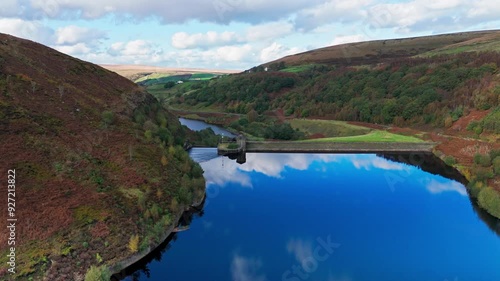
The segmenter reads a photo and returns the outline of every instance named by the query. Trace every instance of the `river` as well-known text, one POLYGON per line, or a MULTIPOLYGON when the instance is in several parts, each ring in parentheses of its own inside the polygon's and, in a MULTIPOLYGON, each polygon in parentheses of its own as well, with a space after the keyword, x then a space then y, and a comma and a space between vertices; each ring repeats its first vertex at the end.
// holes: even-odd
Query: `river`
POLYGON ((186 217, 184 223, 191 225, 189 230, 175 234, 146 260, 131 270, 125 280, 162 280, 273 281, 277 280, 348 281, 400 280, 459 281, 500 280, 500 222, 478 209, 469 199, 461 177, 443 166, 439 159, 428 156, 399 156, 311 154, 247 154, 246 164, 240 165, 224 157, 217 156, 216 149, 193 149, 189 153, 202 166, 207 184, 207 197, 203 209, 186 217))
POLYGON ((209 124, 205 122, 202 121, 183 118, 179 118, 180 123, 195 131, 199 131, 207 128, 211 128, 215 133, 216 134, 231 137, 235 137, 236 135, 221 127, 216 125, 209 124))

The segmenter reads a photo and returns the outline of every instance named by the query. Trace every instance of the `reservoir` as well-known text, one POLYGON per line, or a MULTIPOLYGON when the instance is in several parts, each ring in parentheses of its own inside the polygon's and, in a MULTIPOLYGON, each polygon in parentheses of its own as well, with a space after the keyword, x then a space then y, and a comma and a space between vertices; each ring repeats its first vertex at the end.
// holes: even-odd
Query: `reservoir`
POLYGON ((500 280, 500 222, 479 210, 469 198, 462 179, 450 170, 443 168, 439 159, 421 160, 428 157, 362 154, 297 154, 247 153, 247 162, 241 165, 227 158, 217 156, 216 148, 193 148, 189 154, 202 166, 207 184, 207 197, 202 210, 185 217, 183 224, 189 225, 189 229, 173 235, 158 250, 132 269, 123 280, 160 280, 277 281, 281 280, 344 281, 404 280, 455 281, 469 280, 474 281, 500 280))
POLYGON ((211 128, 214 132, 215 134, 222 135, 230 137, 234 137, 237 136, 227 130, 219 126, 210 124, 207 123, 202 121, 183 118, 179 118, 180 123, 195 131, 199 131, 207 128, 211 128))

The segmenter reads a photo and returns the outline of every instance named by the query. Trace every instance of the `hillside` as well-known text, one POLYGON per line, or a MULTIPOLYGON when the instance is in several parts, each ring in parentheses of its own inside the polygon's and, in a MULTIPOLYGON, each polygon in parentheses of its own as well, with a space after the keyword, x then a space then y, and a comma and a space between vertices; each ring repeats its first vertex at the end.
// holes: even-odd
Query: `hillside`
MULTIPOLYGON (((252 136, 263 138, 296 139, 305 137, 295 129, 301 129, 296 120, 300 118, 310 119, 316 130, 302 129, 306 138, 326 137, 325 124, 320 124, 319 120, 338 120, 374 129, 415 136, 440 143, 435 150, 436 154, 461 171, 469 181, 469 190, 471 195, 478 198, 479 205, 500 219, 500 31, 484 31, 402 39, 356 43, 325 48, 287 57, 255 67, 242 73, 223 77, 211 81, 187 83, 163 90, 148 88, 148 90, 172 108, 195 114, 199 112, 220 112, 218 120, 210 119, 220 123, 223 115, 232 114, 226 123, 236 130, 242 130, 252 136)), ((329 130, 351 134, 358 134, 352 129, 329 130)))
POLYGON ((418 55, 423 56, 428 56, 442 54, 449 54, 475 50, 479 51, 492 50, 500 51, 500 30, 494 30, 492 31, 485 31, 467 32, 399 39, 368 41, 338 45, 314 50, 289 56, 270 62, 263 64, 264 68, 283 63, 289 66, 309 64, 330 64, 350 66, 386 62, 391 60, 410 57, 418 55))
MULTIPOLYGON (((134 256, 140 256, 159 243, 161 239, 174 224, 185 207, 204 198, 204 182, 201 168, 190 159, 181 147, 186 133, 176 118, 162 107, 155 98, 130 81, 101 67, 68 56, 34 42, 0 34, 0 153, 1 181, 7 183, 7 170, 15 170, 15 209, 9 210, 17 220, 15 232, 15 245, 8 243, 4 230, 0 238, 0 280, 83 280, 85 274, 106 274, 120 269, 117 264, 134 256), (6 266, 12 251, 11 247, 15 247, 15 275, 6 266)), ((7 192, 4 193, 1 218, 7 222, 7 192)))

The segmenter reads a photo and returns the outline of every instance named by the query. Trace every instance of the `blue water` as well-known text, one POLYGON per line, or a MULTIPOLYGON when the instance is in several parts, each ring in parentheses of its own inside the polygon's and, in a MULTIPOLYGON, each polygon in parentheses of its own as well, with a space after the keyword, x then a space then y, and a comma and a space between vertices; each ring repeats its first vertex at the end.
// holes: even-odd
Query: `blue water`
POLYGON ((182 118, 179 118, 180 123, 195 131, 199 131, 207 128, 211 128, 215 133, 216 134, 225 136, 230 137, 235 137, 236 135, 221 127, 216 125, 209 124, 205 122, 201 121, 182 118))
POLYGON ((270 281, 279 280, 358 281, 395 280, 463 281, 500 280, 500 238, 491 228, 500 225, 497 221, 490 222, 490 228, 476 213, 463 185, 455 181, 425 172, 417 167, 390 161, 374 155, 251 154, 247 154, 247 163, 239 165, 227 158, 215 157, 212 152, 193 149, 192 154, 195 160, 206 159, 201 163, 207 183, 207 197, 202 216, 193 220, 188 231, 178 233, 175 241, 171 241, 168 249, 162 253, 160 261, 155 260, 147 264, 149 279, 143 271, 136 272, 134 280, 165 280, 270 281))

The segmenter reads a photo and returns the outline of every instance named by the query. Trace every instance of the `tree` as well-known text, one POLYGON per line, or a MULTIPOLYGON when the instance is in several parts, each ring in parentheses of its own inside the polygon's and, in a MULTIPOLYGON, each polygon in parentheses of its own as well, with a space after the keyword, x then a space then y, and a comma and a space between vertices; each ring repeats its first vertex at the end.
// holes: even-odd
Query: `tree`
POLYGON ((259 114, 258 113, 258 112, 252 109, 252 110, 247 113, 247 118, 250 123, 255 122, 257 119, 259 114))
POLYGON ((169 89, 175 86, 177 84, 173 81, 167 81, 169 82, 165 83, 164 87, 165 89, 169 89))
POLYGON ((85 281, 109 281, 111 277, 111 274, 107 266, 104 265, 99 267, 93 266, 91 266, 88 270, 85 275, 85 281))
POLYGON ((137 235, 132 235, 130 238, 128 246, 131 253, 136 253, 138 251, 139 239, 139 235, 135 234, 137 235))

